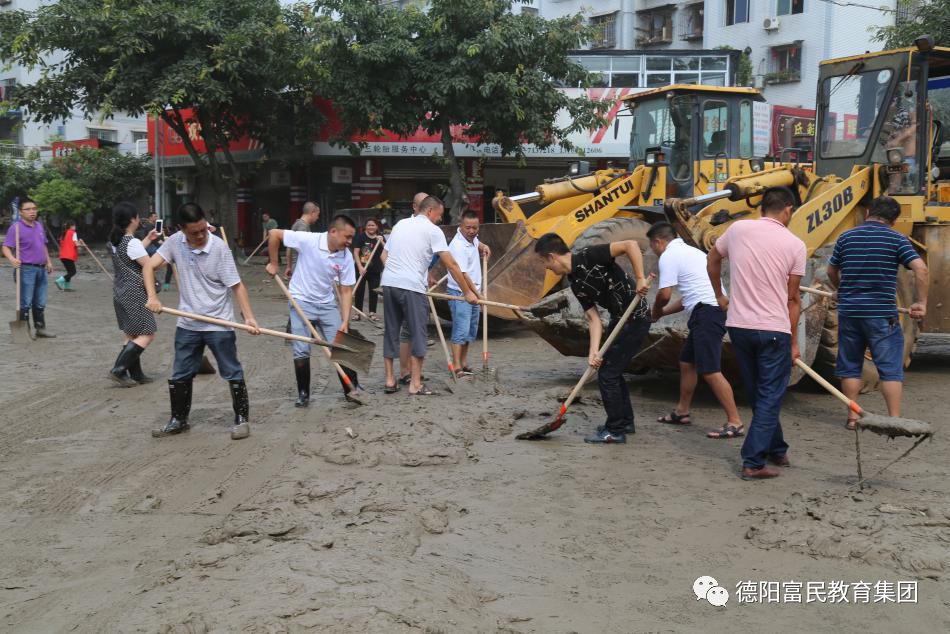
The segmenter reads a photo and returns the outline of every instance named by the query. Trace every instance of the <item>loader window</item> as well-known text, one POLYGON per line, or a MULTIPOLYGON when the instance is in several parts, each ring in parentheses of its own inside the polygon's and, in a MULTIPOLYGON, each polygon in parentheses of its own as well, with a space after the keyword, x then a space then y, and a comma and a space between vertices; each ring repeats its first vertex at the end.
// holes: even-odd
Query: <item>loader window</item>
POLYGON ((820 104, 822 119, 820 146, 822 158, 858 157, 865 153, 892 77, 892 70, 884 69, 827 78, 822 84, 820 104))
POLYGON ((693 98, 679 95, 671 100, 664 98, 641 102, 635 108, 631 135, 630 158, 635 161, 643 161, 648 147, 662 146, 669 149, 670 173, 678 180, 688 179, 690 175, 690 153, 693 98))
POLYGON ((744 100, 740 102, 739 111, 739 158, 751 158, 753 155, 753 135, 752 102, 748 100, 744 100))
POLYGON ((728 152, 728 108, 726 103, 721 101, 706 101, 703 105, 703 146, 705 155, 713 157, 724 152, 728 152))

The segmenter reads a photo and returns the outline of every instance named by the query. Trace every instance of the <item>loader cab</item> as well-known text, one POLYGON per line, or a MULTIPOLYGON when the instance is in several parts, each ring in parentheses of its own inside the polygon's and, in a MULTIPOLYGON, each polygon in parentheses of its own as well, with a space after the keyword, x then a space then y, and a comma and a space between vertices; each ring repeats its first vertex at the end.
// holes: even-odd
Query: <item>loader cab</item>
POLYGON ((821 62, 818 91, 818 137, 815 170, 818 175, 848 176, 855 165, 882 165, 881 188, 891 195, 922 196, 935 201, 941 189, 950 189, 950 148, 946 126, 950 121, 950 48, 935 47, 925 40, 918 46, 821 62))
POLYGON ((644 165, 649 171, 640 201, 640 205, 661 204, 665 197, 688 197, 717 190, 730 177, 753 170, 754 157, 754 104, 766 102, 759 91, 749 88, 720 87, 693 85, 672 85, 631 95, 624 99, 633 116, 630 144, 630 170, 644 165))

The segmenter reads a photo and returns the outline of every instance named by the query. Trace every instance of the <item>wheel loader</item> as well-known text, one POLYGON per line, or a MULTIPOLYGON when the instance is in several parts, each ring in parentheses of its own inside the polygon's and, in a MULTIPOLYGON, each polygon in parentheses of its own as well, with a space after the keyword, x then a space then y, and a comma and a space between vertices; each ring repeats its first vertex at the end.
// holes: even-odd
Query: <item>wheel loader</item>
MULTIPOLYGON (((817 139, 814 164, 809 166, 741 158, 748 143, 739 106, 744 98, 734 90, 721 93, 730 107, 725 147, 713 147, 705 112, 714 95, 696 86, 692 91, 675 86, 634 96, 631 150, 645 153, 628 175, 598 173, 581 182, 571 179, 539 187, 537 193, 498 199, 498 209, 522 228, 523 237, 489 269, 489 296, 500 301, 521 305, 536 304, 530 326, 565 355, 586 356, 588 328, 582 310, 561 280, 541 270, 530 253, 534 237, 555 230, 575 249, 600 242, 637 239, 647 253, 647 267, 656 267, 644 237, 651 221, 669 219, 685 241, 707 251, 733 222, 758 218, 761 194, 767 187, 785 186, 796 196, 797 209, 789 226, 808 246, 809 263, 803 285, 822 287, 830 248, 841 233, 861 223, 872 198, 886 193, 900 201, 902 212, 895 229, 910 237, 930 268, 928 316, 919 324, 902 315, 908 363, 918 331, 950 333, 950 317, 945 298, 950 266, 950 255, 943 245, 950 244, 950 143, 944 142, 944 121, 950 121, 950 48, 934 47, 932 38, 922 37, 911 47, 824 61, 819 66, 817 139), (616 204, 615 191, 624 177, 642 192, 636 202, 616 204), (518 206, 527 199, 553 203, 530 218, 524 218, 518 206), (667 108, 659 118, 654 115, 652 96, 666 98, 667 108), (582 206, 565 194, 585 188, 582 206), (691 160, 684 169, 682 143, 689 144, 691 160), (678 131, 671 135, 657 122, 669 120, 678 131), (661 214, 657 181, 667 190, 661 214)), ((805 294, 798 336, 803 360, 831 374, 837 344, 836 314, 827 299, 805 294)), ((677 319, 666 318, 652 326, 648 340, 629 368, 635 372, 655 368, 676 369, 678 351, 686 335, 685 315, 677 319)), ((913 282, 908 272, 899 279, 898 304, 906 307, 914 301, 913 282)), ((727 343, 723 370, 729 372, 730 356, 727 343)), ((494 316, 505 317, 504 311, 491 311, 494 316)))

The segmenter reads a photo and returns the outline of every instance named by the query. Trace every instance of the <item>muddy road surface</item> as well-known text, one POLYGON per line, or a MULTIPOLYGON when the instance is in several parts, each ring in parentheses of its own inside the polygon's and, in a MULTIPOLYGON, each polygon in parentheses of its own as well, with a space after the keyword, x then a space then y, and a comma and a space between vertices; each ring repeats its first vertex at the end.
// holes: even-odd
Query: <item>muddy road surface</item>
MULTIPOLYGON (((125 390, 105 378, 120 347, 108 279, 83 264, 71 294, 50 289, 47 325, 59 338, 17 347, 0 335, 0 484, 0 630, 7 632, 492 632, 519 633, 737 632, 950 632, 950 436, 943 431, 950 392, 950 345, 927 338, 907 376, 905 416, 932 421, 937 435, 860 492, 850 488, 856 472, 853 434, 842 429, 846 414, 833 398, 807 385, 788 393, 783 418, 793 466, 772 482, 744 482, 738 478, 740 440, 711 441, 704 436, 723 419, 709 392, 701 388, 689 428, 655 423, 675 402, 677 377, 670 375, 629 376, 638 427, 626 446, 585 446, 582 435, 603 421, 596 385, 587 386, 562 429, 540 442, 515 441, 514 435, 549 420, 582 371, 581 359, 563 358, 529 331, 507 330, 491 336, 492 377, 482 377, 456 394, 447 392, 442 352, 432 347, 425 371, 439 396, 384 395, 380 332, 362 322, 357 327, 380 344, 373 371, 362 380, 373 393, 364 408, 345 403, 325 363, 315 363, 311 407, 295 410, 291 350, 276 339, 237 335, 251 396, 251 437, 238 442, 228 439, 231 410, 226 383, 216 376, 197 377, 189 434, 154 440, 148 432, 166 420, 174 320, 162 315, 157 341, 141 358, 154 383, 125 390), (694 580, 711 575, 730 595, 721 608, 694 594, 694 580)), ((278 291, 259 266, 242 269, 260 325, 282 329, 288 314, 278 291)), ((862 435, 865 474, 898 456, 910 443, 862 435)), ((12 278, 7 267, 0 275, 0 294, 13 319, 12 278)), ((884 411, 879 393, 862 399, 867 410, 884 411)), ((177 307, 175 286, 160 298, 177 307)))

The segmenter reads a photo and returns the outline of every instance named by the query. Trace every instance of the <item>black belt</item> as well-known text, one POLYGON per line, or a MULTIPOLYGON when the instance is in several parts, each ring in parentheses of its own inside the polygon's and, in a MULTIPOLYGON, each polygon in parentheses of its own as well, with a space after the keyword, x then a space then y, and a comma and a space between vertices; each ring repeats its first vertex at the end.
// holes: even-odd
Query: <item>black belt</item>
POLYGON ((46 264, 45 263, 41 264, 37 264, 21 262, 21 266, 40 267, 45 268, 46 264))

